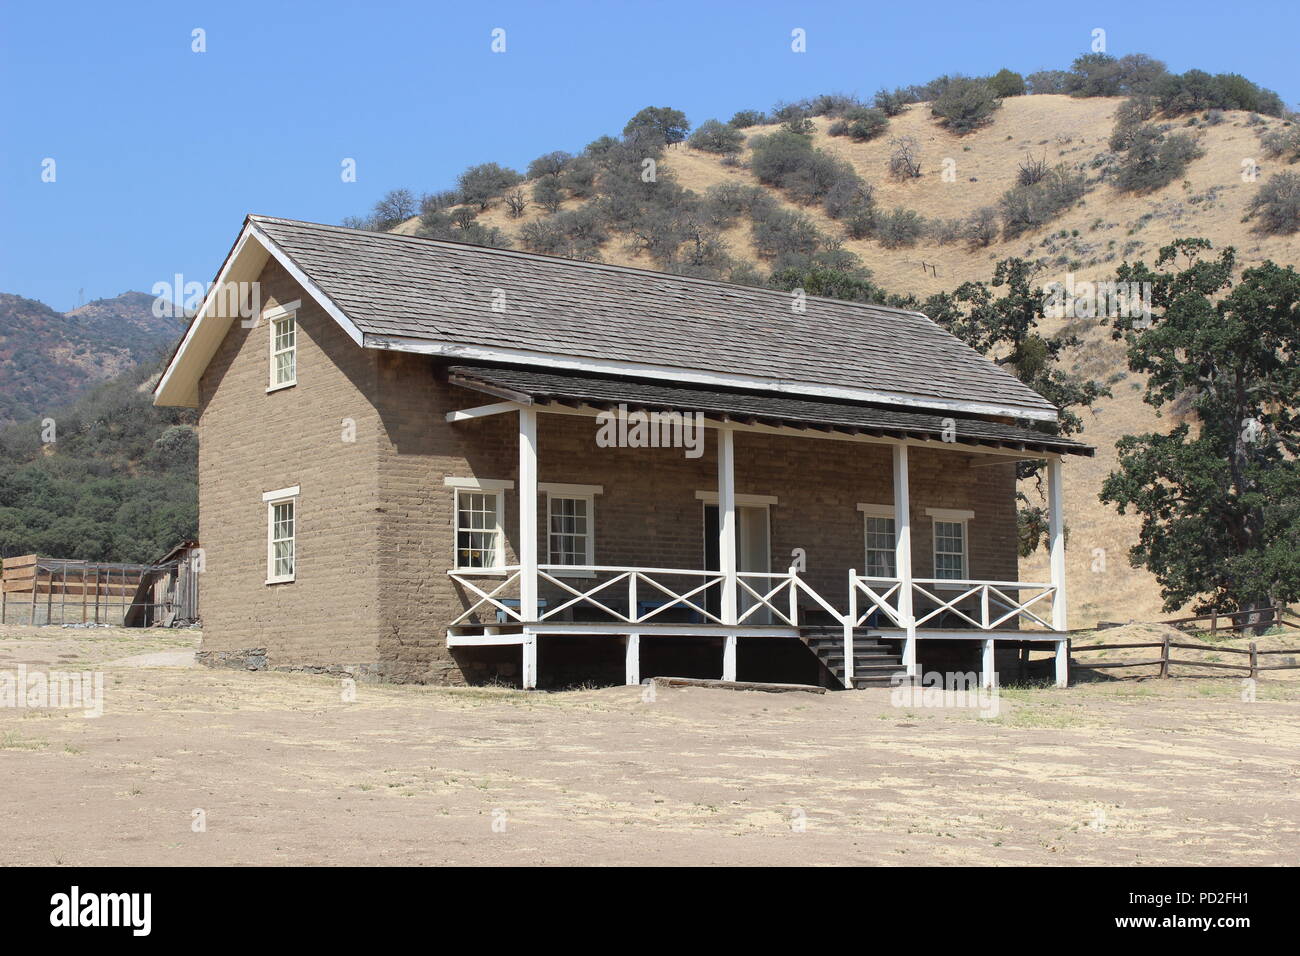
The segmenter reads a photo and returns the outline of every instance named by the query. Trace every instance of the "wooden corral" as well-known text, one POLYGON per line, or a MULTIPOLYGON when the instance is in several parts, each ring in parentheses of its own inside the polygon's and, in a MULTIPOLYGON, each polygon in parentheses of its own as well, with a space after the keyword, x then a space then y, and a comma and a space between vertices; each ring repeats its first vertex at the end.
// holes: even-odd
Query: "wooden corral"
POLYGON ((198 612, 197 573, 193 560, 196 543, 187 541, 156 565, 88 561, 45 557, 33 554, 3 559, 0 565, 0 624, 98 624, 136 626, 162 626, 196 621, 198 612))

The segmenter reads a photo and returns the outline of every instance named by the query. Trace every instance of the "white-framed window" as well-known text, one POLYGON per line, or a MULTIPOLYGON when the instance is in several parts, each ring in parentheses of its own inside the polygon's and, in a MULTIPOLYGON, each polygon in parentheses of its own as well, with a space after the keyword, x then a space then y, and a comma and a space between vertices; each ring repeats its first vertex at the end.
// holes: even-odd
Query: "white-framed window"
POLYGON ((268 391, 296 385, 296 311, 281 311, 269 314, 270 362, 270 380, 268 391))
POLYGON ((504 492, 514 486, 513 481, 488 479, 447 477, 444 483, 454 491, 454 554, 453 563, 456 570, 471 570, 486 573, 500 573, 505 564, 504 492))
POLYGON ((859 504, 858 508, 864 515, 865 555, 865 577, 896 577, 896 530, 894 510, 891 505, 859 504))
POLYGON ((267 507, 267 584, 289 583, 295 580, 297 551, 296 546, 297 510, 299 486, 264 493, 263 500, 267 507))
MULTIPOLYGON (((603 486, 549 483, 541 483, 538 490, 547 495, 545 564, 560 566, 595 565, 595 496, 603 493, 603 486)), ((572 571, 558 573, 580 576, 591 575, 595 572, 572 571)))
POLYGON ((968 546, 969 542, 969 531, 968 524, 974 515, 971 511, 952 509, 926 509, 926 513, 931 517, 933 531, 934 579, 969 580, 968 546))

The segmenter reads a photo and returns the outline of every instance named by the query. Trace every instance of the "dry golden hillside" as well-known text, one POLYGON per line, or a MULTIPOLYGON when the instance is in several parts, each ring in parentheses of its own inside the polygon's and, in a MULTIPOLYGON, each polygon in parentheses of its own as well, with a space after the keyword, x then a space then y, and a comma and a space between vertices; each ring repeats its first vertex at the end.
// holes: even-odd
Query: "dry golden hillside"
MULTIPOLYGON (((1266 117, 1262 125, 1248 125, 1249 113, 1226 112, 1221 124, 1180 128, 1196 137, 1203 155, 1191 163, 1185 180, 1145 196, 1123 195, 1109 184, 1093 184, 1082 201, 1043 229, 972 252, 963 242, 941 244, 926 240, 907 248, 887 249, 874 240, 844 240, 843 246, 858 255, 877 283, 892 292, 925 295, 952 289, 966 280, 989 280, 996 260, 1014 256, 1046 262, 1040 281, 1063 280, 1068 270, 1079 280, 1108 279, 1122 260, 1152 259, 1160 246, 1177 237, 1198 236, 1236 247, 1243 268, 1269 259, 1284 264, 1300 262, 1300 237, 1261 237, 1241 220, 1258 183, 1242 181, 1243 160, 1258 162, 1261 182, 1282 164, 1262 158, 1258 137, 1283 121, 1266 117)), ((953 219, 992 205, 1015 183, 1019 164, 1028 156, 1085 167, 1107 148, 1119 99, 1037 95, 1007 98, 989 126, 963 137, 947 132, 931 117, 928 104, 918 104, 891 120, 886 134, 865 144, 827 135, 828 118, 816 119, 815 145, 848 160, 873 187, 880 208, 907 207, 929 218, 953 219), (886 169, 891 137, 912 136, 921 144, 922 178, 900 183, 889 180, 886 169), (954 182, 939 175, 947 159, 955 162, 954 182)), ((1100 485, 1115 463, 1114 442, 1124 434, 1169 428, 1172 422, 1141 402, 1141 380, 1127 372, 1122 347, 1110 341, 1107 330, 1094 323, 1077 323, 1083 343, 1071 358, 1077 370, 1109 385, 1114 394, 1085 415, 1083 439, 1098 447, 1095 459, 1070 459, 1066 469, 1072 626, 1088 626, 1098 620, 1153 620, 1164 616, 1154 578, 1128 566, 1127 551, 1136 539, 1138 523, 1131 515, 1123 518, 1097 500, 1100 485), (1094 549, 1105 549, 1104 571, 1100 567, 1094 549)), ((670 148, 661 164, 685 187, 699 193, 725 180, 758 184, 745 165, 725 165, 720 157, 680 144, 670 148)), ((546 214, 534 203, 516 220, 500 204, 479 214, 478 221, 515 237, 523 224, 546 214)), ((605 261, 651 269, 655 264, 614 239, 601 250, 605 261)), ((757 260, 745 223, 723 233, 733 258, 757 260)), ((795 206, 772 189, 774 199, 811 217, 828 236, 843 236, 843 228, 814 207, 795 206)), ((1040 555, 1023 562, 1022 578, 1046 581, 1045 559, 1040 555)), ((395 231, 414 233, 419 219, 410 219, 395 231)), ((745 131, 749 138, 777 127, 755 127, 745 131)))

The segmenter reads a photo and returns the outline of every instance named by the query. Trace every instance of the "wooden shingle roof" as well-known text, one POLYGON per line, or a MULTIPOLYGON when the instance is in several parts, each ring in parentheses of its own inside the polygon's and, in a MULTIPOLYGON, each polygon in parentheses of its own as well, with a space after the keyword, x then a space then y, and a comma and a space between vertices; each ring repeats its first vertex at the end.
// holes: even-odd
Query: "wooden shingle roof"
POLYGON ((362 346, 597 373, 621 373, 694 384, 735 387, 820 399, 866 401, 888 406, 1055 421, 1057 411, 1049 402, 918 312, 809 296, 803 314, 794 310, 790 293, 649 271, 455 243, 251 215, 247 224, 276 257, 289 260, 345 317, 362 346))

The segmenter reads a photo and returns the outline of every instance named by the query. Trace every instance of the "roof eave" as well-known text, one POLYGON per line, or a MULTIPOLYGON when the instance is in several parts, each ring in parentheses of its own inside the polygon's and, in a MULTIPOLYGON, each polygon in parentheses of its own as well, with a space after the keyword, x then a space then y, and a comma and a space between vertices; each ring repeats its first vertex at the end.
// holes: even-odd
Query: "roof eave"
POLYGON ((1009 417, 1054 423, 1058 421, 1058 411, 1052 406, 1033 407, 998 403, 946 400, 916 394, 840 386, 789 379, 773 379, 642 363, 574 356, 407 336, 381 335, 366 333, 362 343, 367 348, 414 353, 464 361, 494 362, 609 375, 625 375, 716 387, 761 390, 790 395, 884 404, 930 411, 1009 417))

